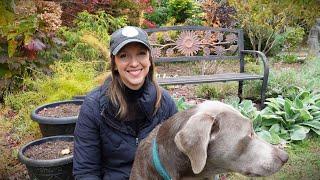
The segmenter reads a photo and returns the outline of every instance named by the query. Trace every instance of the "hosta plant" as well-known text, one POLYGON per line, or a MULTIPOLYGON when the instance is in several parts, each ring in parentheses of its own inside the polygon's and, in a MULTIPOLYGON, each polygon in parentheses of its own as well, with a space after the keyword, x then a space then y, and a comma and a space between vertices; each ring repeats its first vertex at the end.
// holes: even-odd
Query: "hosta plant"
POLYGON ((237 108, 239 109, 242 114, 253 120, 253 124, 255 132, 262 138, 273 144, 278 144, 284 142, 289 142, 306 139, 308 133, 313 132, 320 135, 320 93, 301 90, 295 96, 291 95, 289 98, 284 98, 280 96, 276 98, 268 98, 266 104, 267 104, 266 108, 261 111, 257 111, 253 105, 251 101, 246 100, 240 103, 237 108))
POLYGON ((178 108, 178 111, 183 111, 191 108, 193 106, 191 105, 186 102, 184 97, 179 97, 181 98, 174 98, 175 103, 177 108, 178 108))

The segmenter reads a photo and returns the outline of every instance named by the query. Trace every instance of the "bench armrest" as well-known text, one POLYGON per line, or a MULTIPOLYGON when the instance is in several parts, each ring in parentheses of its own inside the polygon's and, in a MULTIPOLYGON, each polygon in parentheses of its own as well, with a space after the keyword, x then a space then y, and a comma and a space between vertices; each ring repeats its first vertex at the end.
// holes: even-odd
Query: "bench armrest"
POLYGON ((240 53, 243 54, 254 54, 258 55, 261 59, 263 63, 264 71, 264 77, 268 77, 269 73, 269 67, 267 59, 265 55, 265 54, 260 51, 250 50, 241 50, 240 53))

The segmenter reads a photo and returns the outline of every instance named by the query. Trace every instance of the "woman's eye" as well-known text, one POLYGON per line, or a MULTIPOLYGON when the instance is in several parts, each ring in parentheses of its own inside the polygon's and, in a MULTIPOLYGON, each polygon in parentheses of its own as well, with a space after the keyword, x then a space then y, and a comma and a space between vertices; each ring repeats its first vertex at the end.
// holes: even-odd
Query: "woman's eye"
POLYGON ((144 55, 148 54, 144 51, 142 51, 138 53, 140 54, 138 55, 144 55))
POLYGON ((126 58, 126 54, 120 54, 119 57, 122 58, 126 58))

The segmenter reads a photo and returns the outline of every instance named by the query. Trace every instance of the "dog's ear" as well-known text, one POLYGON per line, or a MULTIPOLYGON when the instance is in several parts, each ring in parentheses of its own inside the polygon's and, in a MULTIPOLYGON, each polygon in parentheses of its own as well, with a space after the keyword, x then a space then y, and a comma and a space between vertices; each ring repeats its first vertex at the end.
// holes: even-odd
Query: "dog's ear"
MULTIPOLYGON (((207 150, 210 138, 212 139, 211 135, 212 125, 217 124, 215 118, 207 114, 203 113, 197 113, 189 118, 185 125, 176 135, 174 140, 179 150, 186 154, 190 160, 193 172, 196 174, 198 174, 202 171, 205 166, 207 158, 207 150)), ((213 129, 218 130, 219 127, 216 127, 213 129)))

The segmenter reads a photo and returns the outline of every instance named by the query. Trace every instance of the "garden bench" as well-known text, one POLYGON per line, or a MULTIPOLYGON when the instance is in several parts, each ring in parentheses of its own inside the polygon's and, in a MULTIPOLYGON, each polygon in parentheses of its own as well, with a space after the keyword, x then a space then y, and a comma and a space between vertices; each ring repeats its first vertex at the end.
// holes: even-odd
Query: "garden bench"
POLYGON ((239 71, 215 74, 187 75, 168 77, 158 77, 157 80, 160 85, 175 85, 194 84, 220 82, 234 81, 238 81, 238 95, 241 100, 242 98, 243 81, 248 80, 258 80, 262 81, 261 86, 261 105, 264 106, 265 94, 267 86, 269 71, 266 55, 260 51, 248 50, 244 50, 244 42, 243 31, 239 29, 216 28, 201 26, 173 26, 171 27, 165 27, 146 29, 145 30, 148 34, 150 43, 152 47, 152 55, 155 63, 185 62, 190 61, 213 61, 222 60, 220 61, 232 60, 239 61, 239 71), (245 70, 244 54, 251 54, 261 59, 263 66, 263 73, 260 74, 246 73, 245 70))

